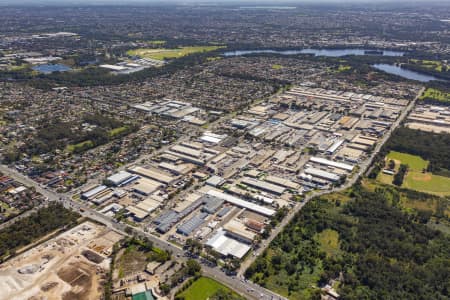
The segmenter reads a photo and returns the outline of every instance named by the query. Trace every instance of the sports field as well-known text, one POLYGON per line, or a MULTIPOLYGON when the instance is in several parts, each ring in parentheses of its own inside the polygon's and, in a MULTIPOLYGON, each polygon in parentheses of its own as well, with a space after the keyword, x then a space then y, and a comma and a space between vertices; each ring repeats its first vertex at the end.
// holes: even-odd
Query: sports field
POLYGON ((142 58, 147 58, 159 60, 172 59, 180 58, 181 57, 196 53, 208 52, 216 50, 224 47, 221 46, 191 46, 187 47, 183 47, 174 49, 158 48, 160 49, 144 48, 136 49, 127 51, 127 54, 133 56, 138 56, 142 58))
POLYGON ((393 151, 392 151, 386 156, 387 161, 392 159, 392 160, 396 161, 396 168, 397 166, 397 161, 403 163, 401 164, 406 164, 409 166, 409 170, 420 171, 427 168, 429 162, 423 159, 419 156, 393 151))
POLYGON ((184 297, 185 300, 206 300, 215 294, 218 290, 223 290, 229 293, 231 292, 237 297, 239 297, 238 295, 230 290, 229 288, 214 280, 206 277, 202 277, 197 280, 187 289, 178 295, 184 297))
MULTIPOLYGON (((391 151, 386 157, 386 165, 389 160, 394 160, 396 164, 395 169, 397 171, 400 164, 407 164, 409 167, 407 174, 403 182, 402 187, 433 194, 441 196, 445 196, 450 195, 450 178, 433 174, 428 172, 423 172, 423 170, 427 168, 429 162, 421 158, 421 157, 405 153, 391 151)), ((377 178, 378 181, 387 184, 392 184, 393 176, 380 172, 377 178)))

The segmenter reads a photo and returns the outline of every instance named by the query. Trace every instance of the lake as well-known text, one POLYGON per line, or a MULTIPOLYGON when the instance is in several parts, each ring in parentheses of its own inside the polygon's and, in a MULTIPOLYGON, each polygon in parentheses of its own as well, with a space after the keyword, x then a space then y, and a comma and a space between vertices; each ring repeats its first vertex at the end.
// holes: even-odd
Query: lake
POLYGON ((276 54, 287 55, 308 54, 312 54, 315 56, 338 57, 350 55, 371 55, 394 56, 403 56, 405 52, 397 51, 384 50, 366 49, 347 49, 309 49, 287 50, 273 50, 269 49, 265 50, 247 50, 227 51, 222 54, 227 57, 247 55, 250 54, 276 54), (365 51, 376 51, 381 53, 377 54, 370 54, 365 51))
POLYGON ((59 71, 60 72, 64 72, 72 70, 71 68, 65 65, 61 64, 45 64, 41 65, 38 65, 33 67, 32 69, 39 72, 44 74, 48 74, 59 71))
POLYGON ((373 64, 372 67, 390 74, 397 75, 404 78, 418 81, 423 82, 428 82, 434 80, 440 80, 439 78, 414 71, 409 70, 402 68, 399 66, 387 64, 373 64))

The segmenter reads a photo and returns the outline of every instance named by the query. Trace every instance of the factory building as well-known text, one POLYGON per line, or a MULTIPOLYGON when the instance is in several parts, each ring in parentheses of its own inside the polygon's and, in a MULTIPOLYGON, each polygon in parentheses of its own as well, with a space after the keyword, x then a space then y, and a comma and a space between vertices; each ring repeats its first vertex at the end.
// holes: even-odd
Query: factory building
POLYGON ((114 186, 122 186, 127 184, 139 178, 139 177, 130 173, 126 171, 121 171, 109 177, 106 180, 108 183, 114 186))
POLYGON ((196 215, 181 225, 177 228, 177 233, 187 236, 188 236, 202 225, 208 215, 208 213, 201 213, 196 215))
POLYGON ((285 192, 285 188, 281 186, 267 182, 261 181, 260 180, 248 177, 244 177, 241 182, 247 185, 257 189, 279 195, 283 194, 285 192))
POLYGON ((263 215, 266 216, 272 216, 275 214, 275 210, 258 205, 251 202, 246 201, 228 194, 222 193, 224 192, 213 190, 209 190, 207 194, 224 200, 227 202, 242 208, 246 208, 247 209, 263 215))
POLYGON ((178 178, 169 175, 161 170, 150 169, 137 166, 133 168, 129 169, 129 171, 136 174, 149 179, 160 182, 164 184, 168 185, 175 181, 178 178))
POLYGON ((312 157, 311 156, 310 161, 316 163, 330 167, 336 168, 351 172, 355 166, 344 163, 338 162, 322 158, 316 157, 312 157))
POLYGON ((245 243, 231 237, 227 235, 226 231, 219 229, 216 234, 207 241, 205 245, 211 247, 211 248, 225 257, 231 256, 236 258, 241 259, 246 255, 251 248, 251 246, 245 243))
POLYGON ((338 175, 337 174, 325 171, 315 168, 307 168, 304 172, 305 174, 310 175, 314 177, 316 177, 327 180, 328 181, 334 182, 338 182, 339 181, 341 177, 338 175))

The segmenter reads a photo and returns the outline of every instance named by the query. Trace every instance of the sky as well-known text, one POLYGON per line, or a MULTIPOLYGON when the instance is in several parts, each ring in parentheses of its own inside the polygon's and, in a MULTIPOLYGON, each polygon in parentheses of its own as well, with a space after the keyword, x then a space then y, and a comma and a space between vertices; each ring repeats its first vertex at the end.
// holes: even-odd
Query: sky
POLYGON ((450 2, 450 0, 435 0, 437 1, 429 0, 0 0, 0 3, 17 4, 45 4, 49 3, 60 4, 62 5, 66 3, 69 4, 77 3, 96 4, 105 4, 110 3, 126 5, 126 4, 139 3, 146 3, 150 4, 155 3, 168 3, 189 4, 204 3, 225 4, 250 3, 255 4, 259 3, 267 5, 276 5, 292 3, 299 3, 297 4, 306 3, 392 3, 392 4, 401 2, 408 3, 424 3, 435 2, 437 3, 450 2))
POLYGON ((284 5, 307 4, 324 4, 322 3, 339 4, 364 3, 371 4, 414 4, 421 3, 430 5, 432 3, 441 4, 450 4, 450 0, 0 0, 0 5, 56 5, 61 6, 68 5, 72 6, 81 5, 131 5, 154 4, 180 4, 184 5, 195 4, 240 4, 255 5, 259 4, 266 5, 276 5, 280 6, 284 5))

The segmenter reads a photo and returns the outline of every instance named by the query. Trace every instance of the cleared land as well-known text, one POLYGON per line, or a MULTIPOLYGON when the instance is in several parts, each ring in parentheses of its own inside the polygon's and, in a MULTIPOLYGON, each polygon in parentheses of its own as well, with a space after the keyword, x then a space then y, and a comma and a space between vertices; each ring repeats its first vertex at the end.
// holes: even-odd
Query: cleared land
MULTIPOLYGON (((179 296, 184 297, 185 300, 206 300, 210 297, 214 295, 220 290, 222 290, 228 293, 232 293, 238 300, 239 296, 233 292, 227 287, 212 279, 206 277, 202 277, 197 280, 187 289, 178 295, 179 296)), ((245 299, 244 297, 240 299, 245 299)))
POLYGON ((16 257, 0 265, 0 299, 61 299, 65 300, 78 299, 98 299, 102 298, 102 292, 107 270, 109 269, 109 256, 113 246, 122 236, 102 226, 90 222, 86 222, 44 243, 39 245, 16 257))
MULTIPOLYGON (((391 151, 385 158, 387 164, 391 160, 395 160, 395 171, 397 171, 400 164, 406 164, 410 167, 403 182, 402 187, 424 192, 435 194, 441 196, 450 195, 450 178, 433 174, 428 172, 423 172, 427 167, 429 162, 418 156, 394 151, 391 151)), ((378 181, 385 184, 391 184, 393 180, 393 176, 380 172, 377 178, 378 181)))
POLYGON ((336 231, 331 229, 327 229, 315 235, 315 239, 319 244, 320 250, 321 250, 326 253, 329 257, 333 256, 337 256, 340 254, 340 250, 339 233, 336 231))
POLYGON ((159 60, 174 59, 186 56, 191 54, 198 53, 214 51, 224 47, 221 46, 191 46, 187 47, 183 47, 175 49, 169 49, 163 48, 157 49, 143 48, 131 50, 127 51, 127 54, 133 56, 138 56, 142 58, 147 58, 159 60))

